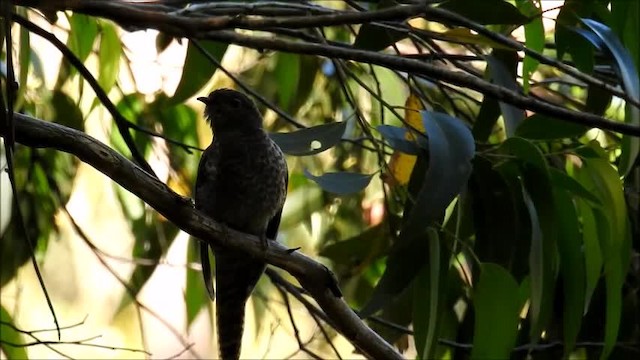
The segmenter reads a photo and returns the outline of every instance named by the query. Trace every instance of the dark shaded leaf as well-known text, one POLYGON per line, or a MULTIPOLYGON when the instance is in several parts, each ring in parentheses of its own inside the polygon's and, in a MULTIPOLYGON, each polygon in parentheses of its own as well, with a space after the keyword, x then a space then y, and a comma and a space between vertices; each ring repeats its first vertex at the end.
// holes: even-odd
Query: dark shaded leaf
POLYGON ((416 155, 420 152, 419 145, 414 141, 406 139, 410 131, 407 129, 389 125, 380 125, 375 128, 382 134, 383 137, 389 144, 394 150, 397 150, 407 154, 416 155))
MULTIPOLYGON (((173 104, 181 103, 193 96, 204 87, 207 82, 211 79, 216 69, 215 65, 192 44, 191 40, 188 45, 187 52, 183 68, 182 76, 173 96, 170 98, 173 104)), ((211 55, 220 62, 229 44, 208 41, 200 41, 199 44, 211 55)))
POLYGON ((440 246, 440 240, 437 231, 431 227, 427 232, 429 248, 428 255, 428 262, 422 268, 415 279, 413 284, 414 288, 414 317, 413 322, 416 334, 416 347, 422 358, 433 358, 436 347, 438 343, 437 339, 439 334, 437 326, 444 307, 442 303, 445 298, 444 293, 445 287, 442 282, 446 280, 446 276, 448 272, 448 258, 442 256, 440 246))
POLYGON ((345 131, 347 122, 336 122, 312 127, 288 133, 270 133, 269 135, 274 142, 276 142, 284 153, 295 156, 302 156, 313 155, 324 151, 334 146, 340 142, 345 131))
POLYGON ((531 320, 530 336, 534 339, 538 339, 550 319, 553 303, 555 284, 555 277, 557 265, 555 260, 557 256, 557 218, 553 204, 552 190, 548 165, 541 151, 533 144, 521 138, 513 137, 504 142, 503 147, 522 161, 521 169, 523 184, 523 198, 528 209, 531 223, 531 247, 529 258, 531 285, 531 308, 529 312, 531 320))
POLYGON ((428 227, 443 217, 445 209, 466 184, 471 172, 471 160, 474 156, 475 146, 470 130, 459 120, 443 113, 421 111, 428 140, 429 163, 425 173, 421 173, 426 165, 425 156, 419 156, 409 184, 410 188, 418 189, 415 205, 408 201, 405 210, 405 222, 398 240, 394 245, 387 261, 387 267, 369 302, 361 312, 366 316, 373 314, 407 286, 417 273, 426 260, 429 249, 428 241, 423 236, 428 227), (422 180, 417 182, 417 175, 422 180))
MULTIPOLYGON (((520 87, 516 81, 516 75, 517 57, 509 59, 514 61, 504 62, 504 56, 502 60, 492 56, 487 56, 486 59, 491 78, 494 83, 516 92, 520 92, 520 87)), ((524 120, 526 115, 524 110, 503 102, 499 102, 500 107, 504 121, 505 127, 505 131, 508 137, 512 137, 520 123, 524 120)), ((514 55, 515 55, 515 52, 509 52, 514 55)))
POLYGON ((311 174, 305 168, 304 173, 307 178, 317 183, 323 190, 339 195, 346 195, 358 192, 364 189, 368 185, 374 175, 371 175, 345 172, 326 173, 320 176, 315 176, 311 174))
MULTIPOLYGON (((603 24, 591 19, 581 19, 582 23, 589 27, 603 42, 612 54, 616 62, 618 72, 622 80, 622 84, 625 91, 629 96, 637 100, 640 99, 640 82, 637 69, 629 52, 610 28, 603 24)), ((622 145, 622 152, 619 167, 619 173, 624 176, 631 170, 640 151, 640 137, 624 135, 622 145)), ((627 103, 626 110, 625 122, 635 126, 640 126, 640 109, 627 103)))
POLYGON ((526 23, 528 20, 515 6, 503 0, 485 0, 481 1, 473 0, 449 0, 438 7, 454 12, 467 18, 473 21, 484 25, 491 24, 501 24, 520 25, 526 23))
POLYGON ((360 29, 353 45, 355 48, 372 51, 379 51, 384 49, 407 37, 409 33, 388 28, 380 25, 372 24, 363 24, 360 29))
POLYGON ((54 122, 55 122, 77 130, 84 130, 84 116, 76 103, 65 93, 60 90, 54 90, 52 94, 51 103, 51 107, 52 113, 46 116, 54 122))
POLYGON ((546 140, 566 138, 577 137, 582 135, 591 128, 589 127, 565 121, 539 114, 535 114, 523 120, 515 131, 515 135, 524 138, 540 140, 546 140))
POLYGON ((332 262, 339 265, 343 265, 350 270, 364 266, 368 266, 373 261, 384 255, 387 251, 390 245, 389 225, 384 222, 370 228, 351 238, 333 243, 323 247, 319 252, 319 255, 331 259, 332 262))

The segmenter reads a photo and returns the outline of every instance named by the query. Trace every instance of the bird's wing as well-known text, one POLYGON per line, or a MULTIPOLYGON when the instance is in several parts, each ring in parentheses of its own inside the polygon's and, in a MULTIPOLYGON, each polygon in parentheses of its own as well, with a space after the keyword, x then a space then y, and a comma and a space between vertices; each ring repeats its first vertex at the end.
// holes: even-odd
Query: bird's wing
MULTIPOLYGON (((281 219, 283 208, 282 206, 274 217, 269 221, 265 234, 267 239, 276 240, 277 235, 281 219)), ((285 195, 288 188, 288 175, 285 178, 285 195)))
MULTIPOLYGON (((206 191, 206 185, 215 182, 218 172, 219 152, 217 148, 212 146, 205 150, 200 161, 196 180, 194 197, 196 209, 207 211, 206 208, 211 207, 216 200, 214 191, 206 191)), ((213 280, 209 258, 209 244, 200 240, 199 246, 203 277, 208 294, 212 301, 215 299, 215 290, 213 284, 213 280)))

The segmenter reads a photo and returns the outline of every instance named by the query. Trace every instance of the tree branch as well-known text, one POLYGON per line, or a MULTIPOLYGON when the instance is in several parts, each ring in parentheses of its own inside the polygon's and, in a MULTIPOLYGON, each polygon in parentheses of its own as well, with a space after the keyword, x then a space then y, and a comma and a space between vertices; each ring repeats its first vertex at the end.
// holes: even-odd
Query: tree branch
MULTIPOLYGON (((266 49, 301 54, 321 56, 372 64, 403 72, 408 72, 474 90, 503 102, 562 120, 591 127, 599 128, 640 137, 640 126, 610 120, 594 114, 572 110, 507 89, 475 76, 450 70, 444 67, 426 63, 420 60, 350 47, 289 40, 259 35, 248 35, 225 29, 242 28, 267 31, 277 25, 281 26, 283 21, 297 17, 260 18, 256 19, 247 17, 240 13, 236 16, 220 16, 208 17, 184 16, 120 2, 92 1, 76 1, 40 5, 44 9, 69 10, 110 19, 129 29, 153 28, 172 36, 211 40, 234 44, 262 51, 266 49)), ((427 16, 460 22, 464 20, 467 26, 470 22, 463 18, 423 4, 401 6, 397 12, 362 12, 344 12, 323 16, 314 26, 335 25, 339 23, 330 16, 342 16, 341 20, 347 23, 373 21, 387 17, 396 19, 401 14, 408 17, 423 13, 427 16)), ((637 99, 631 99, 623 93, 597 80, 571 70, 572 75, 579 76, 585 81, 595 81, 594 85, 604 87, 612 93, 627 99, 630 103, 637 104, 637 99)), ((507 44, 521 50, 522 44, 509 40, 507 44)), ((539 60, 557 67, 560 63, 540 58, 539 60)), ((31 2, 22 0, 16 3, 25 5, 31 2)), ((307 24, 315 18, 306 16, 307 24)), ((496 40, 505 41, 504 37, 496 37, 496 40)), ((567 71, 567 66, 561 66, 562 70, 567 71)), ((292 26, 297 23, 287 23, 292 26)), ((533 56, 537 55, 527 50, 533 56)))
MULTIPOLYGON (((148 204, 184 231, 202 240, 218 246, 241 251, 285 270, 295 277, 312 296, 325 313, 331 318, 337 330, 341 333, 360 351, 368 357, 378 359, 402 359, 401 355, 377 334, 367 327, 340 297, 340 291, 331 272, 323 265, 298 252, 290 253, 285 246, 273 242, 265 252, 260 245, 260 239, 255 236, 239 232, 221 225, 194 208, 190 199, 182 197, 174 192, 165 184, 107 146, 82 132, 57 124, 36 119, 26 115, 15 113, 15 132, 17 142, 27 146, 38 148, 52 148, 72 154, 106 175, 148 204)), ((6 129, 0 129, 0 135, 5 136, 6 129)))

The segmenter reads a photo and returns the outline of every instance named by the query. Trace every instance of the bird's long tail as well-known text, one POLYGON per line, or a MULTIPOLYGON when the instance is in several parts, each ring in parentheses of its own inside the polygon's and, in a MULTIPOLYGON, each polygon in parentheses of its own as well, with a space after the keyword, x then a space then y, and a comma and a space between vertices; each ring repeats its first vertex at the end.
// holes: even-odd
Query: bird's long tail
POLYGON ((216 282, 217 293, 216 298, 218 341, 221 360, 234 360, 239 358, 241 346, 246 302, 251 292, 265 269, 265 263, 252 258, 245 253, 219 249, 215 252, 216 282))

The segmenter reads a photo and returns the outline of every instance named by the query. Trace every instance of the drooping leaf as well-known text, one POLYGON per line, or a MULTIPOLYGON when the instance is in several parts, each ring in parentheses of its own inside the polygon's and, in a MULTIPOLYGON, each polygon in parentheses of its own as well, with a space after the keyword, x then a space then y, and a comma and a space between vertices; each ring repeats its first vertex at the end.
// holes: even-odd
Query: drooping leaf
POLYGON ((584 250, 585 272, 585 296, 583 306, 583 314, 586 314, 590 304, 592 296, 602 273, 602 255, 598 240, 603 232, 606 233, 602 236, 607 236, 608 226, 603 227, 598 224, 603 224, 608 225, 605 217, 597 209, 592 209, 586 201, 578 199, 576 202, 580 216, 582 225, 582 242, 584 250))
POLYGON ((475 231, 475 239, 474 248, 477 256, 484 261, 495 263, 509 269, 516 254, 516 247, 521 246, 520 241, 525 236, 523 220, 518 209, 518 202, 523 201, 517 194, 512 192, 506 180, 498 171, 492 169, 492 164, 487 160, 479 157, 474 159, 474 167, 469 183, 470 194, 473 206, 473 219, 475 231))
POLYGON ((52 93, 52 97, 50 101, 51 107, 51 113, 50 114, 47 108, 47 118, 55 122, 77 130, 84 130, 84 116, 76 103, 67 94, 60 90, 54 90, 52 93))
MULTIPOLYGON (((74 12, 69 18, 70 28, 69 36, 67 40, 67 46, 76 56, 80 61, 84 62, 90 54, 98 32, 97 20, 86 15, 74 12)), ((60 89, 76 72, 75 68, 71 67, 68 62, 63 62, 56 82, 55 88, 60 89)))
POLYGON ((408 140, 407 137, 410 131, 406 129, 394 126, 388 125, 379 125, 376 129, 381 133, 383 137, 389 144, 394 150, 397 150, 410 155, 416 155, 420 152, 418 145, 415 141, 408 140))
MULTIPOLYGON (((597 193, 603 204, 603 217, 595 216, 599 235, 598 239, 602 255, 606 286, 606 312, 604 346, 601 357, 606 358, 613 349, 618 335, 622 312, 622 288, 630 261, 631 245, 625 200, 622 191, 623 187, 618 174, 608 161, 598 157, 590 158, 586 157, 584 161, 584 166, 575 170, 577 177, 590 191, 597 193)), ((594 211, 594 215, 599 213, 594 211)))
POLYGON ((350 271, 357 272, 358 268, 370 265, 370 263, 386 253, 390 245, 389 223, 383 222, 374 226, 351 238, 330 244, 324 247, 319 251, 319 255, 331 259, 333 263, 347 267, 350 271))
MULTIPOLYGON (((445 209, 465 186, 471 172, 471 160, 474 156, 475 146, 470 130, 457 119, 442 113, 423 111, 421 113, 428 140, 428 166, 425 173, 421 174, 421 181, 413 184, 418 190, 415 203, 411 203, 405 207, 405 222, 398 240, 394 245, 387 260, 387 267, 369 302, 361 312, 366 315, 372 314, 383 306, 388 301, 404 289, 415 276, 424 262, 429 251, 428 243, 424 237, 425 232, 429 226, 443 217, 445 209)), ((421 161, 419 157, 414 174, 419 171, 421 161)), ((412 181, 408 184, 411 189, 414 176, 412 173, 412 181)))
MULTIPOLYGON (((540 14, 540 10, 532 0, 516 0, 516 5, 521 12, 527 16, 534 17, 533 20, 524 25, 525 39, 525 44, 527 48, 541 53, 544 50, 545 40, 544 28, 541 16, 535 16, 540 14)), ((523 92, 528 93, 530 84, 529 84, 531 76, 536 70, 539 64, 539 61, 526 54, 525 55, 522 65, 522 74, 523 92)))
POLYGON ((99 68, 98 83, 103 90, 108 93, 116 81, 119 70, 120 58, 122 51, 122 47, 115 26, 109 23, 103 22, 101 25, 101 32, 99 54, 99 68))
POLYGON ((408 33, 379 25, 366 23, 361 26, 354 42, 353 46, 359 49, 373 51, 380 51, 407 37, 408 33))
POLYGON ((369 183, 374 175, 361 174, 357 173, 341 172, 328 173, 318 176, 314 176, 305 169, 304 173, 307 178, 317 183, 323 190, 339 195, 346 195, 362 191, 369 183))
POLYGON ((516 130, 515 135, 528 139, 545 140, 568 138, 577 137, 582 135, 589 130, 589 127, 565 121, 539 114, 534 114, 520 123, 516 130))
POLYGON ((334 146, 340 142, 345 131, 347 122, 337 122, 312 127, 288 133, 270 133, 269 135, 274 142, 276 142, 284 153, 295 156, 304 156, 313 155, 324 151, 334 146))
POLYGON ((558 245, 560 272, 562 279, 564 299, 563 306, 563 322, 565 355, 569 356, 575 345, 582 321, 583 310, 585 295, 585 261, 582 249, 582 237, 580 233, 576 208, 568 192, 562 189, 554 188, 553 194, 556 211, 559 238, 558 245))
MULTIPOLYGON (((207 82, 211 79, 216 69, 215 65, 203 54, 198 49, 191 41, 188 43, 187 52, 183 68, 183 73, 175 92, 171 99, 173 104, 181 103, 193 96, 204 87, 207 82)), ((200 41, 199 44, 216 60, 221 61, 229 44, 225 44, 211 41, 200 41)))
POLYGON ((520 306, 519 295, 519 286, 513 277, 504 269, 498 265, 490 263, 482 263, 479 280, 473 295, 473 301, 475 312, 475 321, 473 343, 471 354, 471 359, 510 359, 511 352, 515 345, 518 328, 520 306))
POLYGON ((531 224, 531 247, 529 258, 531 285, 531 307, 530 311, 531 321, 531 337, 536 340, 541 334, 550 318, 553 302, 553 297, 555 286, 557 247, 557 224, 553 199, 548 165, 541 151, 533 144, 521 138, 514 137, 509 139, 502 144, 505 149, 522 161, 521 168, 524 201, 529 213, 531 224))
MULTIPOLYGON (((381 25, 368 23, 364 23, 360 28, 354 42, 353 47, 360 49, 374 51, 380 51, 405 38, 408 36, 407 32, 396 30, 392 28, 381 25)), ((382 9, 398 5, 392 0, 382 0, 374 7, 377 9, 382 9)))
POLYGON ((298 89, 298 85, 300 78, 301 60, 299 56, 295 54, 279 53, 277 59, 277 64, 274 71, 278 84, 278 89, 277 94, 279 98, 279 103, 282 108, 288 109, 292 99, 296 96, 298 89))
MULTIPOLYGON (((516 92, 519 92, 519 86, 516 81, 515 67, 515 63, 506 64, 503 62, 492 56, 487 56, 486 58, 491 77, 494 83, 516 92)), ((505 125, 505 131, 508 137, 513 136, 520 123, 525 119, 526 115, 524 110, 503 102, 499 102, 505 125)))
POLYGON ((419 351, 423 358, 432 358, 437 344, 437 339, 438 335, 437 326, 440 315, 440 309, 443 307, 441 303, 444 298, 443 292, 442 279, 446 277, 448 266, 443 266, 440 245, 440 239, 436 230, 430 227, 427 231, 429 249, 429 259, 427 264, 423 266, 423 270, 419 274, 414 283, 415 292, 414 305, 414 324, 417 334, 420 338, 416 340, 416 344, 421 344, 419 351), (418 317, 419 314, 423 315, 418 317))
POLYGON ((514 6, 508 2, 501 0, 485 0, 481 1, 467 0, 450 0, 441 4, 439 7, 456 13, 473 21, 484 25, 491 24, 501 24, 520 25, 527 22, 527 18, 514 6))
MULTIPOLYGON (((625 91, 629 96, 637 101, 640 99, 640 83, 639 76, 632 57, 619 39, 610 28, 603 24, 594 20, 588 19, 581 19, 582 23, 589 27, 602 41, 613 56, 616 62, 616 68, 621 78, 623 87, 625 91)), ((619 173, 624 176, 631 170, 640 151, 640 137, 624 135, 622 145, 622 151, 619 168, 619 173)), ((634 105, 626 104, 626 111, 625 122, 635 126, 640 126, 640 109, 634 105)))

